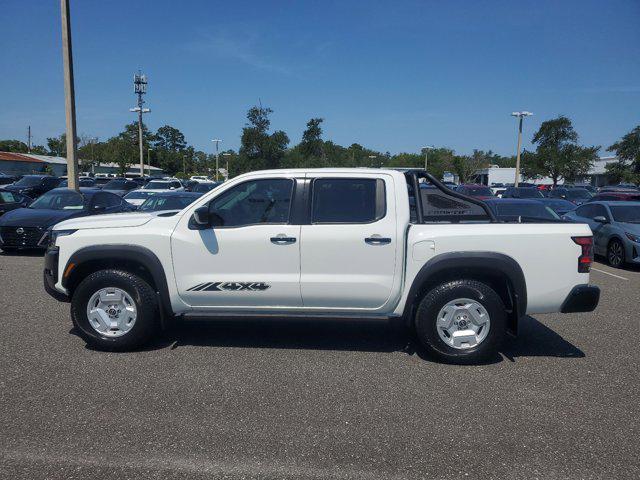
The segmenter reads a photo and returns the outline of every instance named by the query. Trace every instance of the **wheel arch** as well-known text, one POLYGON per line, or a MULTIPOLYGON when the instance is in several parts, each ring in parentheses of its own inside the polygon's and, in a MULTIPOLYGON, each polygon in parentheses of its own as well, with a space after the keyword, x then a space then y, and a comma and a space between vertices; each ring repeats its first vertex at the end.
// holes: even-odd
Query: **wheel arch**
POLYGON ((508 321, 508 331, 513 334, 517 334, 519 316, 526 314, 527 302, 527 293, 525 277, 521 267, 513 258, 501 253, 482 252, 453 252, 437 255, 424 264, 414 279, 410 287, 404 311, 405 321, 408 325, 412 322, 415 315, 415 310, 422 296, 433 287, 447 281, 463 279, 471 279, 487 283, 502 299, 507 309, 508 321))
POLYGON ((114 268, 121 269, 140 276, 148 282, 157 293, 162 314, 171 314, 172 310, 165 271, 159 259, 152 251, 147 248, 135 245, 101 245, 81 248, 72 254, 65 266, 61 281, 62 286, 68 291, 70 298, 80 282, 89 275, 99 270, 114 268))

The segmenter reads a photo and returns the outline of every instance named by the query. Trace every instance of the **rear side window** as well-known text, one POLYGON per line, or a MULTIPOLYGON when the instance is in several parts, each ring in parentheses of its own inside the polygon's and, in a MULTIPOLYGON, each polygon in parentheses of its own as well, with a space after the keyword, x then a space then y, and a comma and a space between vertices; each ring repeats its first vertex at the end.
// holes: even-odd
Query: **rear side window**
POLYGON ((385 216, 386 210, 386 201, 384 181, 380 179, 340 178, 320 178, 313 181, 312 217, 312 223, 370 223, 379 220, 385 216))

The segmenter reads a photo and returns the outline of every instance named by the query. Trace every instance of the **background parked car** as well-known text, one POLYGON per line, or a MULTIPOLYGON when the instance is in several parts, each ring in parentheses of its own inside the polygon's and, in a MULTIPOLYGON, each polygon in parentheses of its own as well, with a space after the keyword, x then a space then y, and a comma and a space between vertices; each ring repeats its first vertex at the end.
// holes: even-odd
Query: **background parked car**
POLYGON ((14 176, 10 175, 7 175, 3 173, 0 173, 0 186, 4 185, 8 185, 13 183, 18 180, 18 178, 14 176))
POLYGON ((41 195, 57 187, 61 181, 60 178, 47 175, 25 175, 13 184, 4 186, 4 191, 5 190, 26 195, 32 198, 36 198, 41 195))
POLYGON ((536 198, 534 199, 544 198, 543 194, 535 187, 508 187, 502 195, 502 198, 521 198, 525 199, 530 198, 536 198))
POLYGON ((106 184, 112 180, 112 178, 104 177, 94 177, 94 183, 95 181, 94 187, 97 188, 101 188, 106 184))
POLYGON ((592 195, 588 190, 581 188, 568 188, 561 187, 553 189, 550 193, 549 198, 560 198, 569 201, 575 205, 581 205, 591 199, 592 195))
POLYGON ((481 199, 487 199, 494 198, 494 194, 490 188, 484 185, 472 184, 462 184, 457 187, 456 190, 459 193, 481 199))
POLYGON ((45 193, 26 207, 13 210, 0 217, 0 248, 6 251, 21 249, 46 248, 47 244, 45 236, 49 228, 57 223, 67 219, 97 214, 116 213, 133 210, 122 198, 114 194, 94 189, 85 189, 81 188, 79 192, 65 188, 58 188, 45 193))
POLYGON ((203 194, 188 192, 166 192, 164 193, 158 193, 150 197, 139 207, 139 211, 152 211, 175 210, 181 210, 193 202, 203 194))
MULTIPOLYGON (((79 185, 79 187, 90 188, 94 187, 95 185, 95 181, 93 178, 87 177, 82 177, 78 179, 79 185)), ((67 188, 68 186, 68 179, 63 179, 60 183, 57 188, 67 188)))
POLYGON ((576 205, 566 200, 559 198, 541 198, 536 200, 540 202, 546 206, 550 208, 561 217, 566 213, 575 209, 576 205))
POLYGON ((221 182, 199 182, 193 187, 191 191, 197 193, 203 194, 211 190, 221 184, 223 183, 221 182))
POLYGON ((597 201, 640 201, 640 192, 624 191, 605 191, 607 192, 597 194, 589 200, 590 202, 597 201))
POLYGON ((139 183, 123 178, 117 178, 111 180, 102 187, 102 191, 107 191, 117 195, 123 197, 129 192, 136 189, 140 188, 139 183))
POLYGON ((149 191, 142 189, 138 189, 130 192, 125 195, 124 198, 129 204, 137 208, 144 203, 147 199, 153 195, 159 193, 155 191, 149 191))
POLYGON ((0 216, 12 210, 19 208, 23 208, 27 206, 32 200, 31 198, 21 194, 4 190, 0 190, 0 216))
POLYGON ((549 221, 562 221, 561 217, 554 212, 553 210, 537 200, 505 198, 499 199, 487 199, 485 202, 492 210, 498 219, 505 222, 549 221))
POLYGON ((144 190, 154 190, 158 192, 165 191, 183 191, 184 187, 182 185, 179 180, 151 180, 145 185, 144 190))
POLYGON ((565 217, 573 221, 589 224, 594 236, 594 254, 606 256, 608 263, 614 267, 621 267, 625 262, 629 263, 640 264, 640 202, 590 202, 566 214, 565 217))

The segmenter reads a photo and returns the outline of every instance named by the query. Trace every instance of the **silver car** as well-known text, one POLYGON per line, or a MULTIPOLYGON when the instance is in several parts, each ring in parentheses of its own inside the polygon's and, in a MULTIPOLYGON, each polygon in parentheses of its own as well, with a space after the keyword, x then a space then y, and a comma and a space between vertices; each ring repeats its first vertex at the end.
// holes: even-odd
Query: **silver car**
POLYGON ((594 236, 594 254, 606 256, 608 263, 612 266, 617 268, 626 263, 640 265, 640 202, 613 201, 609 202, 589 202, 564 215, 563 218, 577 222, 589 224, 594 236))

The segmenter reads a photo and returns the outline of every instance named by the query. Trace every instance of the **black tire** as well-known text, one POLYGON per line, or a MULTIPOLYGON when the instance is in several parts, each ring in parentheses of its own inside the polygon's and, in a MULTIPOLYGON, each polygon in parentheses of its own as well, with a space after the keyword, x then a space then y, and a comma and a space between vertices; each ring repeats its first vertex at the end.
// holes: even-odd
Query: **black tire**
POLYGON ((496 358, 499 349, 505 337, 507 316, 505 307, 499 295, 489 286, 479 281, 462 279, 447 282, 437 286, 424 295, 418 306, 415 317, 415 330, 418 338, 429 354, 437 360, 447 363, 460 364, 468 364, 481 363, 496 358), (444 342, 438 332, 437 318, 440 311, 447 303, 461 298, 475 300, 486 309, 490 319, 489 331, 484 339, 477 345, 462 349, 451 346, 444 342))
POLYGON ((145 280, 130 272, 118 270, 100 270, 89 275, 80 283, 74 292, 71 303, 71 315, 73 323, 81 337, 91 346, 101 350, 116 351, 125 351, 138 349, 146 344, 157 333, 159 325, 159 313, 156 292, 145 280), (133 299, 137 312, 135 323, 129 332, 119 337, 109 337, 102 334, 91 326, 87 317, 87 305, 92 295, 99 290, 108 287, 114 287, 124 290, 133 299))
POLYGON ((609 265, 615 268, 620 268, 624 265, 625 261, 625 251, 624 246, 620 240, 613 238, 609 243, 607 247, 607 261, 609 265))

